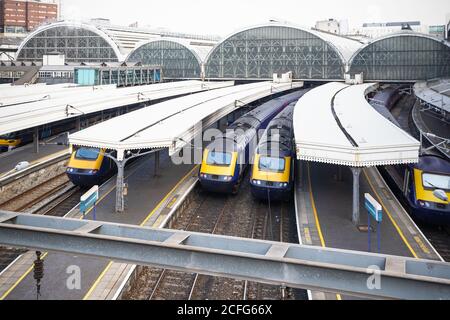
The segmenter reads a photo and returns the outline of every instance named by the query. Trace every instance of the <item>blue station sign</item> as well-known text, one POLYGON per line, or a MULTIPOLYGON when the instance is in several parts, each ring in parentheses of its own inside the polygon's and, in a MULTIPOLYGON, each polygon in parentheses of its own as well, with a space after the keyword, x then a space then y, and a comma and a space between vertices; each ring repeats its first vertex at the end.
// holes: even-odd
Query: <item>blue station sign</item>
POLYGON ((365 207, 368 211, 371 216, 379 223, 383 222, 382 221, 383 216, 382 207, 370 194, 365 194, 365 207))
POLYGON ((90 209, 94 207, 99 198, 99 186, 95 186, 92 188, 80 198, 80 211, 84 214, 86 214, 90 209))

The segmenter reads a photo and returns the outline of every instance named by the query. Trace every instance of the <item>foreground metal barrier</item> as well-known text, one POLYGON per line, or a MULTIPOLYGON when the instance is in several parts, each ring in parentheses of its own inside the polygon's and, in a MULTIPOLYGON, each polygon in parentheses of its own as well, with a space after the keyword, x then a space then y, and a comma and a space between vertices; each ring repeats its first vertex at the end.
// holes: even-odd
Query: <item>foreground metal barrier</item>
POLYGON ((105 257, 113 260, 215 276, 227 277, 298 288, 331 292, 369 298, 408 299, 450 299, 450 264, 441 262, 420 260, 399 257, 271 242, 202 234, 171 230, 152 229, 118 224, 29 215, 0 211, 0 244, 10 246, 55 251, 99 257, 105 257))

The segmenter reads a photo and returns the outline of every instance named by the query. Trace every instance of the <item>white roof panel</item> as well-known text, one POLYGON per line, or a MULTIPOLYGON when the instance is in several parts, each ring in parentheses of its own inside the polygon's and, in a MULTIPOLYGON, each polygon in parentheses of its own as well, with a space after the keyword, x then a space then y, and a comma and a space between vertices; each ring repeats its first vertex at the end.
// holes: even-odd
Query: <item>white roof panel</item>
POLYGON ((415 84, 414 88, 414 92, 417 97, 421 100, 433 106, 446 112, 450 112, 450 79, 441 79, 437 81, 423 82, 419 82, 415 84))
POLYGON ((0 135, 18 131, 62 120, 73 118, 82 114, 88 114, 138 103, 145 103, 154 100, 225 87, 233 86, 234 82, 212 82, 190 81, 184 81, 180 82, 175 82, 123 88, 117 88, 113 86, 85 87, 81 90, 80 87, 67 88, 57 93, 50 93, 47 98, 38 101, 19 104, 7 107, 0 107, 0 135))
POLYGON ((297 148, 297 157, 302 160, 357 167, 366 167, 418 162, 420 143, 401 129, 393 124, 373 109, 366 99, 367 92, 375 88, 377 84, 367 84, 350 86, 338 83, 330 83, 309 91, 298 103, 294 115, 294 126, 297 148))
POLYGON ((325 40, 336 48, 342 55, 346 63, 348 63, 355 52, 357 52, 364 44, 364 43, 356 39, 348 37, 337 35, 330 33, 321 31, 316 29, 312 29, 312 32, 320 37, 325 40))
POLYGON ((274 84, 270 82, 255 83, 220 89, 188 96, 168 101, 115 118, 77 133, 70 136, 70 144, 118 150, 127 150, 161 148, 170 148, 173 153, 175 149, 181 148, 197 134, 194 128, 200 121, 204 121, 204 129, 236 109, 236 101, 239 107, 246 103, 252 102, 269 95, 275 90, 280 92, 303 86, 303 83, 296 83, 274 84))

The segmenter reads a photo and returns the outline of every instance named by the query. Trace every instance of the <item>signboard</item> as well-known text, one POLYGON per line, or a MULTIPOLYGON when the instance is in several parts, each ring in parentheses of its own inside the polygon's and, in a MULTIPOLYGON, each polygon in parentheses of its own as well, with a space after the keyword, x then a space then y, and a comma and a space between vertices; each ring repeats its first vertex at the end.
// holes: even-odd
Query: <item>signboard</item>
POLYGON ((371 217, 373 217, 377 222, 377 243, 378 253, 381 253, 381 240, 380 225, 382 222, 382 212, 383 208, 382 207, 371 195, 366 193, 365 196, 365 208, 367 209, 368 213, 368 249, 370 253, 372 249, 371 240, 371 217))
POLYGON ((369 213, 378 223, 382 223, 382 206, 369 194, 365 194, 365 206, 369 213))
POLYGON ((95 186, 92 188, 80 198, 80 211, 84 214, 86 214, 89 210, 95 206, 99 198, 99 186, 95 186))

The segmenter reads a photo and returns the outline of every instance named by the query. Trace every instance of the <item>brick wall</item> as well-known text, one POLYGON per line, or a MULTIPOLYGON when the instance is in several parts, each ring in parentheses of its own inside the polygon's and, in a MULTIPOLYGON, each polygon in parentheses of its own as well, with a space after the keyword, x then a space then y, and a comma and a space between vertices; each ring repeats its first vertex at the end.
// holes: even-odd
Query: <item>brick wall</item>
POLYGON ((33 1, 5 0, 0 0, 0 26, 5 27, 22 27, 26 29, 26 31, 32 31, 41 24, 47 21, 55 21, 57 18, 57 10, 58 12, 57 4, 37 2, 33 1))

